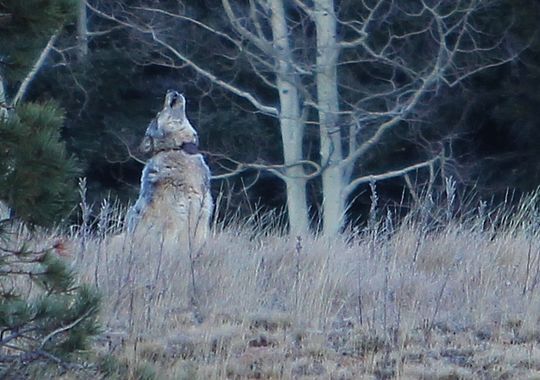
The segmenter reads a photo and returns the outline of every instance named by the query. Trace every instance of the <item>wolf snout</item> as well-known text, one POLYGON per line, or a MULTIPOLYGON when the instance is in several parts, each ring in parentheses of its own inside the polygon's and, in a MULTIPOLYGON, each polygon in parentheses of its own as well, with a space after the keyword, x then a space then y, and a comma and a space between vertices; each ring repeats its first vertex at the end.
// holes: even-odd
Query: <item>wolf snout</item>
POLYGON ((183 103, 183 95, 178 92, 174 90, 168 90, 166 97, 167 101, 167 105, 171 108, 175 108, 175 106, 181 106, 183 103))

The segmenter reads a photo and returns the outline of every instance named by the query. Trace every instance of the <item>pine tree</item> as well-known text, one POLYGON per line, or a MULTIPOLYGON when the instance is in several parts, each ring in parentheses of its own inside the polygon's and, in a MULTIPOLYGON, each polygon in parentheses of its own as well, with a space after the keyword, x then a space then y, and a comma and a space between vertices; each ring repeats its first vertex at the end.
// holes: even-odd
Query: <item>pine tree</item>
POLYGON ((46 225, 57 220, 59 216, 65 215, 74 201, 74 179, 78 172, 74 160, 67 157, 64 144, 60 139, 60 129, 62 125, 63 113, 52 103, 39 104, 27 103, 17 107, 16 114, 0 124, 0 141, 2 141, 2 150, 0 150, 0 172, 4 173, 0 178, 0 199, 6 201, 20 219, 33 224, 46 225))
MULTIPOLYGON (((52 100, 39 103, 23 101, 29 85, 42 66, 47 64, 48 53, 64 23, 71 18, 76 2, 69 0, 0 0, 0 201, 7 203, 16 217, 27 225, 49 225, 65 216, 74 201, 77 170, 76 161, 67 155, 65 145, 61 138, 61 129, 63 125, 63 113, 52 100)), ((26 378, 31 368, 27 364, 35 362, 47 362, 67 368, 73 367, 79 353, 88 347, 89 340, 98 330, 97 316, 100 303, 98 294, 87 286, 77 284, 74 275, 54 252, 56 248, 38 249, 8 233, 11 225, 0 221, 0 378, 26 378)), ((40 241, 34 234, 28 241, 40 241)))
POLYGON ((32 80, 46 61, 55 39, 65 22, 74 16, 76 2, 72 0, 2 0, 0 4, 0 140, 3 144, 0 148, 0 199, 10 207, 14 216, 23 221, 33 224, 47 225, 62 218, 73 205, 75 190, 75 179, 77 174, 76 161, 67 155, 60 134, 63 123, 63 113, 51 102, 39 103, 26 103, 22 101, 32 80))
POLYGON ((100 299, 97 293, 87 286, 76 286, 74 275, 66 266, 64 262, 53 253, 54 248, 38 251, 28 249, 23 243, 18 249, 8 249, 4 243, 0 246, 0 378, 8 377, 12 378, 25 377, 31 369, 27 365, 34 362, 45 362, 61 366, 67 369, 76 367, 77 353, 89 348, 89 338, 99 331, 97 316, 99 311, 100 299))

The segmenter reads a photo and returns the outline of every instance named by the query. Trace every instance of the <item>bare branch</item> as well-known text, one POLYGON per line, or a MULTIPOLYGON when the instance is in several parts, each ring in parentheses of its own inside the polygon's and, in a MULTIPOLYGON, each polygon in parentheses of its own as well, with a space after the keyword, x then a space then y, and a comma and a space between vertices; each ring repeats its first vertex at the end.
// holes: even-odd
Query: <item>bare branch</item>
POLYGON ((412 171, 417 170, 423 168, 430 167, 441 158, 437 157, 430 160, 413 165, 402 169, 390 171, 381 174, 371 175, 360 177, 353 180, 345 187, 343 195, 346 198, 351 195, 351 194, 359 185, 367 183, 374 182, 399 177, 404 175, 412 171))
POLYGON ((53 331, 43 338, 39 347, 39 350, 43 349, 43 348, 47 342, 55 336, 61 333, 69 330, 76 326, 86 318, 92 313, 95 312, 95 308, 90 308, 80 317, 71 323, 65 326, 59 328, 53 331))
POLYGON ((354 40, 348 41, 341 41, 339 45, 343 48, 352 48, 361 45, 365 44, 365 41, 368 35, 367 30, 370 24, 379 8, 383 3, 383 1, 379 0, 373 8, 369 9, 369 13, 367 17, 362 22, 362 28, 355 28, 354 23, 350 23, 341 21, 340 23, 354 30, 360 37, 354 40))
MULTIPOLYGON (((412 197, 416 205, 420 205, 421 204, 420 199, 417 193, 408 173, 405 173, 403 176, 404 179, 410 194, 412 197)), ((430 168, 431 170, 431 165, 430 168)))
POLYGON ((347 158, 344 159, 339 166, 346 167, 353 164, 357 159, 368 151, 372 147, 380 141, 385 132, 393 127, 403 120, 408 114, 418 103, 420 99, 426 92, 429 87, 437 80, 437 76, 439 73, 437 67, 435 67, 428 77, 423 82, 419 88, 414 93, 407 105, 404 106, 402 110, 389 120, 380 125, 374 135, 358 147, 354 152, 350 152, 347 158))
POLYGON ((452 81, 448 81, 446 82, 449 87, 454 87, 461 82, 469 77, 474 75, 480 72, 493 68, 498 67, 515 60, 520 56, 522 52, 526 50, 530 46, 526 46, 521 49, 507 58, 498 61, 490 64, 487 64, 472 70, 464 74, 459 76, 452 81))
POLYGON ((230 157, 220 154, 205 152, 205 154, 211 157, 217 157, 220 159, 231 163, 234 167, 230 168, 222 164, 218 164, 228 172, 223 174, 213 175, 211 178, 219 180, 229 178, 238 175, 247 170, 267 171, 271 173, 284 181, 288 178, 299 178, 312 179, 321 174, 322 168, 318 164, 310 160, 301 160, 289 165, 281 164, 271 165, 273 164, 246 163, 238 161, 230 157), (313 169, 311 173, 300 176, 292 176, 286 174, 286 170, 293 167, 297 167, 298 166, 307 166, 313 169))
MULTIPOLYGON (((158 8, 146 7, 131 7, 134 9, 166 15, 166 16, 189 22, 203 29, 208 31, 217 36, 222 38, 231 43, 238 49, 238 51, 246 54, 260 64, 266 67, 271 71, 274 67, 266 60, 258 54, 251 51, 245 48, 242 40, 238 40, 232 37, 228 34, 199 21, 193 18, 163 10, 158 8)), ((172 65, 166 65, 169 67, 176 67, 172 65)))
POLYGON ((111 33, 120 29, 124 29, 126 27, 122 25, 116 25, 118 26, 114 26, 105 30, 88 31, 86 34, 86 35, 91 37, 107 35, 107 34, 111 33))
MULTIPOLYGON (((11 334, 0 340, 0 346, 4 346, 8 344, 9 342, 18 338, 30 332, 37 330, 37 326, 34 326, 14 331, 11 334)), ((7 274, 11 274, 8 271, 7 274)))
POLYGON ((171 45, 159 37, 154 29, 150 27, 142 27, 130 22, 123 21, 113 15, 110 15, 92 6, 87 2, 88 8, 98 15, 109 20, 116 22, 145 34, 150 35, 155 42, 169 51, 176 57, 198 73, 227 90, 247 100, 256 108, 263 113, 273 116, 278 116, 279 114, 277 108, 265 105, 259 101, 250 93, 220 79, 215 75, 198 65, 171 45))
POLYGON ((233 93, 248 100, 254 106, 262 112, 274 116, 279 116, 278 110, 274 107, 264 105, 257 100, 251 93, 242 90, 228 83, 223 81, 213 74, 196 64, 185 56, 172 46, 159 38, 153 29, 151 30, 151 34, 154 41, 166 48, 178 58, 187 64, 197 72, 224 88, 233 93))
MULTIPOLYGON (((147 164, 145 160, 138 157, 132 152, 130 146, 119 134, 112 132, 110 132, 113 136, 117 138, 124 146, 128 154, 128 159, 120 162, 121 163, 126 162, 130 159, 132 159, 139 163, 143 164, 143 165, 147 164)), ((119 163, 118 161, 107 160, 112 163, 119 163)))
MULTIPOLYGON (((354 150, 349 152, 348 157, 340 163, 341 167, 350 167, 359 158, 379 142, 385 133, 409 117, 424 96, 430 91, 437 90, 437 83, 444 83, 451 87, 468 77, 481 71, 512 61, 520 52, 513 54, 508 57, 499 59, 494 62, 484 62, 481 66, 474 68, 465 68, 466 72, 449 81, 447 77, 451 71, 457 72, 455 59, 456 55, 460 51, 464 36, 468 33, 467 29, 470 25, 469 20, 474 9, 472 5, 464 8, 460 2, 443 14, 438 14, 437 7, 441 4, 431 7, 422 1, 422 10, 413 15, 417 17, 428 11, 431 16, 431 21, 426 27, 410 32, 405 32, 399 35, 392 35, 381 49, 377 52, 369 47, 366 40, 358 44, 370 55, 381 62, 400 69, 411 76, 411 82, 406 85, 399 86, 390 78, 390 90, 379 94, 373 94, 367 98, 386 100, 388 103, 388 96, 395 96, 394 106, 388 111, 380 112, 366 111, 362 112, 365 116, 363 121, 382 119, 372 136, 365 141, 354 150), (393 58, 388 55, 392 49, 392 41, 409 38, 415 35, 429 33, 438 47, 432 64, 424 69, 425 75, 417 76, 416 72, 410 70, 407 65, 398 61, 399 57, 395 52, 397 58, 393 58), (453 46, 451 50, 447 45, 447 39, 452 32, 453 46), (460 16, 455 20, 449 23, 448 18, 460 16), (429 26, 433 22, 433 29, 429 26)), ((469 53, 485 53, 485 49, 492 50, 500 45, 502 39, 488 48, 481 48, 473 49, 469 53)), ((474 37, 470 38, 475 42, 474 37)))
POLYGON ((12 102, 12 106, 16 106, 21 99, 25 96, 28 87, 43 64, 54 44, 59 34, 59 31, 56 31, 50 38, 47 44, 43 50, 35 63, 32 68, 22 82, 12 102))
POLYGON ((187 21, 223 38, 232 43, 236 46, 241 49, 241 44, 235 39, 231 37, 227 34, 217 30, 217 29, 213 28, 208 25, 190 17, 185 16, 180 14, 173 13, 162 9, 150 7, 131 7, 134 9, 150 12, 162 14, 170 17, 175 18, 182 20, 187 21))
POLYGON ((228 0, 222 0, 222 4, 224 8, 225 12, 231 23, 231 24, 240 35, 245 38, 252 42, 258 48, 269 56, 275 55, 274 49, 272 47, 271 43, 262 37, 262 32, 257 36, 244 27, 234 13, 230 4, 228 0))
POLYGON ((310 17, 314 16, 313 15, 313 11, 312 8, 307 5, 303 0, 294 0, 294 3, 301 9, 310 17))

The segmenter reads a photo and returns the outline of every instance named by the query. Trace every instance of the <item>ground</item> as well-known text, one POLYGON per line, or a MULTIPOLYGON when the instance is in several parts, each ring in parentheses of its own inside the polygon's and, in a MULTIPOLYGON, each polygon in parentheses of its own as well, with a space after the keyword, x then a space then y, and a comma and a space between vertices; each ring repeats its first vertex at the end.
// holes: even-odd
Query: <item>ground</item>
POLYGON ((110 237, 90 237, 83 246, 77 233, 72 238, 70 257, 82 280, 96 285, 107 300, 102 315, 104 331, 94 344, 97 365, 89 366, 90 378, 145 379, 512 379, 540 378, 540 246, 537 211, 499 217, 498 221, 479 217, 430 224, 420 223, 418 218, 403 219, 398 223, 384 222, 333 238, 303 236, 298 240, 271 227, 260 228, 274 218, 262 220, 255 217, 247 222, 231 222, 226 226, 214 225, 212 235, 202 253, 186 252, 179 247, 147 238, 142 242, 110 237))

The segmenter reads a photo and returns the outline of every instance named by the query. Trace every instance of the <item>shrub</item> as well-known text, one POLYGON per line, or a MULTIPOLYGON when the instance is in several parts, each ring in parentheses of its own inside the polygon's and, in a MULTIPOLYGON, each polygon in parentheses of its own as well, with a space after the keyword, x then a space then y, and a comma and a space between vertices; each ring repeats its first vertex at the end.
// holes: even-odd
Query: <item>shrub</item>
POLYGON ((35 362, 49 362, 66 368, 79 367, 76 363, 82 351, 88 348, 90 338, 100 330, 97 319, 100 303, 100 298, 96 291, 84 285, 76 285, 74 274, 59 257, 54 254, 53 248, 37 251, 23 246, 14 250, 0 244, 0 377, 8 375, 13 376, 27 370, 27 364, 35 362))

